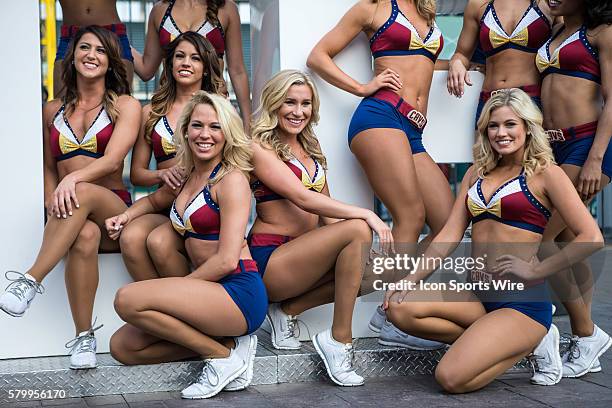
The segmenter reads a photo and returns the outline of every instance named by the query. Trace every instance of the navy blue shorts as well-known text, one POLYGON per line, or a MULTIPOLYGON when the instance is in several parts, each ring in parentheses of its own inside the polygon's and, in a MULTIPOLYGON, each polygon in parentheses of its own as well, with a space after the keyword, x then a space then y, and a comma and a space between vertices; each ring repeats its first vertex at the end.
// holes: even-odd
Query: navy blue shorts
POLYGON ((427 152, 422 142, 422 131, 416 127, 390 103, 386 101, 371 97, 367 97, 362 100, 353 114, 348 131, 348 140, 349 146, 356 135, 361 132, 370 129, 376 129, 389 128, 402 130, 406 135, 410 144, 412 154, 427 152))
POLYGON ((257 266, 260 274, 263 278, 270 257, 274 251, 281 245, 291 240, 291 237, 275 234, 265 234, 258 233, 254 234, 251 234, 248 238, 249 249, 253 258, 257 262, 257 266))
POLYGON ((247 323, 247 334, 252 333, 258 329, 265 318, 268 306, 268 299, 266 290, 261 276, 258 272, 257 263, 253 260, 240 260, 238 266, 234 272, 222 278, 219 282, 224 288, 239 308, 243 314, 247 323))
MULTIPOLYGON (((129 39, 127 35, 125 24, 119 23, 117 24, 113 24, 101 26, 113 32, 117 35, 121 49, 121 58, 133 62, 133 56, 131 50, 129 39)), ((57 47, 56 57, 55 60, 63 60, 65 56, 71 41, 80 27, 72 25, 73 26, 63 25, 62 24, 60 40, 57 47)))
MULTIPOLYGON (((574 165, 582 167, 586 161, 590 150, 593 144, 595 135, 593 135, 562 142, 554 142, 551 144, 555 159, 558 165, 567 164, 574 165)), ((602 173, 611 178, 612 178, 612 141, 608 146, 604 155, 602 166, 602 173)))

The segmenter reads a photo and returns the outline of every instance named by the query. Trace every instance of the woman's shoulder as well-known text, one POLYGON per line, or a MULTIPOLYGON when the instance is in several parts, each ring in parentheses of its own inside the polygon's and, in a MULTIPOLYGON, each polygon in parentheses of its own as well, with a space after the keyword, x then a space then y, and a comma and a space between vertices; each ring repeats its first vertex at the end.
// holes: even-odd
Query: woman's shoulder
POLYGON ((155 23, 155 25, 159 25, 163 17, 167 11, 170 6, 170 1, 157 1, 152 7, 149 15, 149 19, 155 23))
POLYGON ((140 112, 142 108, 140 103, 137 99, 130 95, 125 95, 125 94, 118 97, 116 102, 117 106, 120 110, 123 109, 133 110, 136 109, 140 112))
POLYGON ((63 100, 59 99, 54 99, 46 103, 43 107, 43 119, 46 126, 50 125, 53 120, 55 116, 59 111, 63 105, 63 100))

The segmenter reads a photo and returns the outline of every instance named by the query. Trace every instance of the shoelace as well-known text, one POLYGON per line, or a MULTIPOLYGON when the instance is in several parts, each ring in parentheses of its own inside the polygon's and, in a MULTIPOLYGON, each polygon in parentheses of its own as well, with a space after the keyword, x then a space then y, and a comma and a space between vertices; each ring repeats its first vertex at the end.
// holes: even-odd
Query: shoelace
POLYGON ((44 287, 39 283, 35 281, 28 279, 23 273, 16 271, 5 271, 5 278, 11 282, 6 288, 7 293, 11 293, 16 296, 20 300, 24 300, 27 291, 31 288, 35 289, 36 293, 40 294, 44 293, 44 287), (17 278, 11 278, 11 274, 17 275, 17 278))
POLYGON ((344 356, 340 364, 340 367, 346 372, 351 371, 353 370, 354 356, 354 349, 352 345, 353 344, 348 344, 344 346, 344 356))
POLYGON ((540 360, 544 360, 545 358, 532 353, 526 357, 531 367, 533 376, 536 373, 542 373, 545 371, 541 371, 541 369, 538 362, 540 360))
POLYGON ((312 337, 309 330, 308 326, 303 320, 299 319, 295 316, 287 315, 287 333, 285 334, 285 338, 289 338, 294 337, 298 340, 301 334, 300 323, 305 327, 307 332, 308 337, 312 342, 312 337))
POLYGON ((219 384, 219 376, 217 371, 213 364, 211 359, 207 359, 200 375, 198 378, 198 383, 202 383, 206 381, 208 383, 214 387, 219 384), (214 374, 215 381, 214 383, 210 380, 214 374))
POLYGON ((567 350, 567 360, 568 362, 572 362, 572 361, 580 358, 581 354, 580 348, 579 347, 579 343, 580 341, 578 336, 571 336, 569 339, 569 344, 567 350))
POLYGON ((65 347, 70 349, 71 351, 82 352, 94 352, 93 342, 95 339, 94 332, 104 326, 102 324, 96 327, 94 327, 97 321, 97 318, 95 318, 93 323, 89 330, 85 334, 76 337, 65 344, 65 347))

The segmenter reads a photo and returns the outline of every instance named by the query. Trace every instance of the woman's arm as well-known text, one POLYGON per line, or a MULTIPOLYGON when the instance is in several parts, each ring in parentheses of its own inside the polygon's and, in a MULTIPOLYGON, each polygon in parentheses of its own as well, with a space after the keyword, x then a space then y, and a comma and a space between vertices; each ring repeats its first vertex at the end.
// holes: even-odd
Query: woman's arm
MULTIPOLYGON (((341 221, 341 219, 329 217, 325 217, 321 216, 320 221, 321 225, 328 225, 341 221)), ((329 184, 327 181, 321 193, 327 196, 327 197, 331 197, 329 189, 329 184)))
POLYGON ((227 26, 225 30, 226 54, 229 76, 235 92, 244 126, 245 131, 249 134, 251 110, 250 92, 247 73, 244 62, 241 35, 241 27, 240 18, 236 4, 232 1, 228 0, 222 9, 228 14, 227 26))
POLYGON ((558 212, 567 226, 576 237, 559 252, 535 265, 510 255, 503 256, 497 259, 499 265, 493 270, 501 275, 511 273, 525 280, 529 280, 545 278, 582 260, 603 247, 604 243, 603 237, 596 223, 577 193, 571 181, 559 166, 550 166, 543 174, 546 194, 554 207, 558 212))
POLYGON ((150 12, 147 27, 144 50, 142 54, 132 47, 132 52, 134 59, 134 69, 138 76, 145 82, 150 80, 155 74, 163 58, 163 51, 160 46, 158 28, 159 23, 169 4, 159 1, 153 7, 150 12))
POLYGON ((609 99, 612 95, 612 26, 599 26, 597 37, 597 45, 599 52, 599 59, 602 81, 601 86, 602 94, 604 101, 604 106, 598 121, 598 125, 593 144, 589 152, 587 159, 580 172, 576 187, 576 189, 584 201, 591 197, 601 190, 602 162, 612 136, 612 104, 609 99))
POLYGON ((259 180, 278 194, 286 198, 305 211, 326 217, 345 219, 364 219, 374 231, 379 235, 381 244, 385 247, 392 245, 393 239, 390 228, 372 211, 340 202, 322 194, 306 189, 289 168, 281 161, 273 150, 266 149, 254 141, 253 146, 254 153, 253 162, 255 168, 254 173, 259 180))
POLYGON ((307 66, 329 83, 356 96, 369 96, 384 86, 398 92, 402 86, 399 75, 388 68, 366 84, 361 84, 343 71, 334 63, 333 58, 349 44, 360 32, 369 27, 377 6, 369 0, 362 0, 353 6, 341 19, 336 26, 321 39, 314 47, 307 59, 307 66))
POLYGON ((457 97, 461 97, 464 92, 464 85, 473 86, 467 70, 470 66, 470 60, 478 43, 479 25, 481 9, 488 1, 478 0, 470 0, 465 7, 463 21, 463 26, 457 44, 457 48, 450 61, 449 66, 449 71, 447 79, 447 88, 449 93, 457 97))
POLYGON ((244 175, 236 170, 223 177, 217 188, 217 199, 220 209, 220 220, 221 224, 218 249, 216 254, 212 256, 199 266, 187 277, 201 279, 214 282, 218 281, 236 268, 240 259, 240 254, 244 244, 244 238, 250 213, 251 193, 248 181, 244 175))
POLYGON ((44 186, 44 204, 48 217, 53 215, 60 217, 59 207, 53 205, 53 194, 58 184, 58 179, 57 164, 50 150, 49 133, 49 127, 53 120, 55 114, 61 105, 61 100, 54 100, 44 105, 43 110, 43 115, 42 119, 43 123, 43 134, 44 186))

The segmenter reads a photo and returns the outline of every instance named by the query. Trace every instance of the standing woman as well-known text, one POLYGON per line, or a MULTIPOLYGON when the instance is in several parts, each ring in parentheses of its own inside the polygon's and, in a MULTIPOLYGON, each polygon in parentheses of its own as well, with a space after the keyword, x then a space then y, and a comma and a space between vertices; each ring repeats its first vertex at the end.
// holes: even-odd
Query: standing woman
POLYGON ((241 24, 237 6, 233 0, 164 0, 156 3, 150 12, 144 51, 142 54, 133 49, 135 72, 145 81, 150 80, 156 72, 163 57, 163 48, 182 33, 188 31, 194 31, 209 40, 216 50, 223 72, 223 56, 227 59, 228 71, 236 96, 245 128, 248 129, 251 111, 250 93, 247 74, 243 58, 241 34, 241 24))
POLYGON ((117 239, 123 227, 139 216, 171 206, 171 218, 174 229, 183 236, 193 272, 187 261, 173 265, 187 277, 170 277, 132 283, 120 289, 115 297, 115 308, 126 324, 113 335, 110 345, 113 357, 125 364, 153 364, 200 356, 206 360, 198 381, 182 391, 182 397, 191 399, 212 397, 224 389, 236 390, 246 388, 252 379, 257 337, 250 334, 258 328, 265 317, 267 306, 266 292, 256 264, 252 259, 244 236, 250 212, 251 196, 248 180, 252 153, 251 144, 244 132, 241 121, 232 105, 222 96, 198 91, 184 109, 177 124, 177 157, 179 165, 187 170, 187 180, 179 191, 165 184, 153 194, 139 200, 130 209, 105 221, 111 239, 117 239))
POLYGON ((507 88, 519 88, 526 92, 540 108, 540 75, 534 63, 534 55, 543 44, 550 38, 553 18, 545 0, 469 0, 464 11, 463 25, 455 53, 450 61, 447 85, 449 93, 462 98, 465 84, 472 86, 467 70, 470 65, 470 59, 479 44, 485 57, 485 77, 476 115, 477 122, 485 102, 491 97, 491 93, 497 90, 507 88))
MULTIPOLYGON (((612 94, 612 2, 601 0, 567 0, 548 2, 554 16, 563 17, 564 24, 555 28, 552 38, 537 52, 536 63, 543 76, 542 97, 544 120, 557 162, 573 182, 581 198, 587 202, 609 182, 612 176, 612 147, 610 140, 612 133, 612 103, 608 100, 612 94)), ((564 355, 563 376, 568 377, 579 377, 590 371, 601 371, 597 356, 612 344, 611 337, 592 322, 591 315, 593 280, 592 273, 588 264, 584 262, 574 266, 573 271, 564 276, 574 290, 578 281, 580 294, 577 299, 564 293, 560 297, 567 300, 563 303, 569 313, 573 336, 568 353, 564 355)), ((555 214, 545 234, 545 239, 569 242, 574 238, 571 230, 567 229, 562 218, 555 214)), ((565 293, 568 288, 562 276, 557 276, 553 281, 555 289, 565 293)))
MULTIPOLYGON (((404 244, 416 243, 425 220, 431 228, 433 237, 442 227, 451 210, 453 198, 446 178, 425 150, 422 141, 422 133, 427 121, 425 117, 435 62, 443 47, 442 33, 434 22, 436 5, 434 0, 361 0, 346 13, 335 27, 321 39, 308 57, 307 65, 331 84, 355 95, 364 97, 352 117, 348 132, 349 147, 361 164, 375 193, 391 213, 393 221, 393 234, 395 241, 404 244), (361 32, 368 36, 374 61, 375 76, 368 84, 361 84, 342 71, 332 60, 361 32)), ((379 309, 372 322, 376 320, 376 316, 385 314, 379 309)))
POLYGON ((42 281, 64 256, 68 255, 65 267, 65 275, 68 297, 75 326, 76 338, 67 345, 71 348, 70 368, 96 368, 96 344, 92 326, 93 305, 98 282, 97 250, 118 250, 118 245, 100 232, 106 218, 126 209, 132 202, 122 180, 124 158, 136 140, 140 120, 140 104, 129 95, 129 86, 116 37, 102 27, 90 26, 79 30, 63 64, 63 80, 66 85, 66 91, 62 100, 53 100, 44 107, 43 114, 45 206, 49 217, 44 230, 43 241, 35 262, 24 274, 12 272, 15 278, 6 275, 12 282, 0 297, 0 308, 10 315, 18 317, 23 315, 37 293, 43 293, 42 281))
POLYGON ((354 306, 360 288, 364 262, 370 250, 373 230, 379 235, 384 253, 393 242, 391 231, 372 211, 344 204, 329 198, 329 190, 326 178, 327 163, 313 129, 319 118, 319 97, 313 81, 301 71, 284 70, 272 77, 263 88, 260 107, 253 125, 254 153, 254 168, 251 183, 256 202, 257 217, 251 230, 249 240, 251 251, 262 275, 271 301, 267 317, 272 328, 272 345, 279 349, 300 349, 300 343, 294 332, 297 328, 297 315, 316 306, 334 302, 334 311, 332 327, 314 336, 313 343, 324 361, 329 375, 336 384, 346 386, 363 385, 363 378, 356 374, 352 366, 352 318, 354 306))
MULTIPOLYGON (((182 34, 167 46, 160 88, 153 95, 150 104, 143 107, 140 133, 132 154, 130 178, 134 185, 150 187, 164 183, 173 189, 179 189, 184 181, 183 172, 175 159, 174 130, 181 112, 196 91, 202 90, 212 93, 221 93, 224 88, 221 69, 214 49, 208 40, 193 32, 187 32, 182 34), (148 169, 152 153, 155 158, 157 170, 148 169)), ((173 258, 185 251, 182 242, 172 230, 168 217, 170 210, 166 209, 156 214, 146 214, 132 221, 121 234, 120 243, 123 258, 129 272, 136 281, 164 276, 173 276, 175 271, 172 267, 177 261, 173 258), (156 230, 155 234, 148 238, 152 230, 156 230)))

